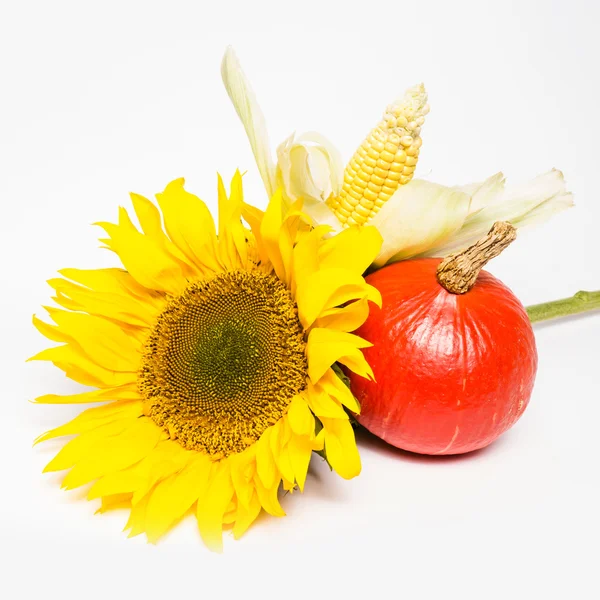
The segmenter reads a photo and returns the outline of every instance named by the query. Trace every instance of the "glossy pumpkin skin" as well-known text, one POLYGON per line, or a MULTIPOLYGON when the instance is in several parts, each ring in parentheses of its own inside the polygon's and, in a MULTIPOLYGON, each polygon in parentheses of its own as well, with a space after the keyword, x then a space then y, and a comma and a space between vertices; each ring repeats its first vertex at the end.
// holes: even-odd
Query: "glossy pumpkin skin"
POLYGON ((451 294, 437 283, 435 272, 440 259, 433 258, 398 262, 368 275, 367 281, 382 293, 383 308, 372 307, 368 320, 356 333, 375 345, 363 351, 374 372, 376 383, 350 373, 352 391, 361 403, 360 423, 377 436, 396 447, 422 454, 459 454, 485 447, 515 423, 525 410, 532 392, 537 366, 537 353, 532 327, 523 306, 510 290, 488 272, 481 271, 475 286, 464 295, 451 294))

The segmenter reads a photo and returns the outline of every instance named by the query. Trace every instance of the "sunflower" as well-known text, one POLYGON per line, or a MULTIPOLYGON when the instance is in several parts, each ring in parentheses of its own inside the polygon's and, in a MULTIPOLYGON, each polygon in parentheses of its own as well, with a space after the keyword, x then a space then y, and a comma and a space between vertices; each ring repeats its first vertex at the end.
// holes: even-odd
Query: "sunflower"
POLYGON ((92 270, 66 269, 49 282, 56 292, 55 300, 61 308, 47 308, 54 325, 34 318, 34 324, 43 335, 61 345, 44 350, 33 359, 51 361, 73 380, 96 389, 69 396, 44 395, 37 403, 103 403, 39 437, 37 441, 73 435, 44 471, 68 471, 62 482, 66 490, 89 484, 88 499, 101 499, 100 511, 126 506, 131 510, 126 526, 132 536, 144 532, 150 542, 155 542, 191 510, 195 513, 202 539, 213 550, 221 550, 223 527, 232 528, 235 539, 242 535, 262 511, 283 517, 278 490, 303 490, 312 451, 323 452, 333 470, 346 479, 360 473, 360 461, 351 424, 344 407, 358 413, 360 407, 336 372, 338 363, 367 378, 373 375, 360 350, 370 344, 351 333, 367 318, 369 302, 380 303, 379 293, 361 276, 378 252, 382 241, 374 227, 351 228, 331 238, 326 227, 307 228, 299 202, 284 210, 280 192, 274 194, 265 212, 243 203, 241 174, 235 173, 228 196, 220 177, 218 188, 218 229, 205 203, 184 189, 184 179, 173 180, 157 198, 159 208, 142 196, 131 194, 139 229, 121 207, 117 224, 99 223, 108 236, 101 241, 119 257, 124 267, 92 270))

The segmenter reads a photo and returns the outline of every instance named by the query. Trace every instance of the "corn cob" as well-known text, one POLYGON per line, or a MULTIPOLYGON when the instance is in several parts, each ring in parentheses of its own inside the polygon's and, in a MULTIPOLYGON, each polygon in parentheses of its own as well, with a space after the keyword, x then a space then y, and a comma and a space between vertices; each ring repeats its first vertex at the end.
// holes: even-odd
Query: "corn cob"
POLYGON ((381 121, 370 133, 356 152, 345 169, 343 186, 339 196, 330 198, 327 203, 344 226, 363 224, 376 214, 397 189, 401 185, 408 183, 412 178, 416 166, 421 145, 420 131, 429 109, 425 87, 421 84, 409 89, 401 100, 388 106, 381 121))

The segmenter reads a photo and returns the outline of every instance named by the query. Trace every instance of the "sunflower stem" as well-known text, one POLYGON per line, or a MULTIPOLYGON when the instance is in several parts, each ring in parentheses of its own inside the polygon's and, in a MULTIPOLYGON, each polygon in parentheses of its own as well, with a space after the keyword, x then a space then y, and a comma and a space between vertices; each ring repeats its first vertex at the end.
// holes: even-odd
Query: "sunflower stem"
POLYGON ((534 305, 525 308, 531 322, 534 323, 555 319, 600 309, 600 290, 596 291, 582 291, 575 293, 572 297, 534 305))

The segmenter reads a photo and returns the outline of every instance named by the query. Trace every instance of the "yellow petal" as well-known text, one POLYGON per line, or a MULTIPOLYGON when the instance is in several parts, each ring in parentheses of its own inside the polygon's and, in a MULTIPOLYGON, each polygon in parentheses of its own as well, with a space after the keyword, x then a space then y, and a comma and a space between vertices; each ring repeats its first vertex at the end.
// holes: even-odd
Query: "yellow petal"
POLYGON ((137 217, 144 234, 153 239, 163 252, 177 261, 181 267, 183 272, 186 276, 198 274, 198 270, 194 267, 194 263, 188 258, 178 246, 171 241, 164 232, 162 226, 162 217, 157 207, 148 199, 138 194, 131 193, 130 196, 137 217))
POLYGON ((378 229, 383 239, 382 249, 373 264, 378 268, 388 263, 409 258, 427 251, 447 239, 461 227, 467 216, 470 205, 470 196, 458 190, 421 180, 413 180, 399 188, 374 217, 369 221, 370 225, 378 229))
POLYGON ((265 511, 271 515, 280 517, 285 515, 285 514, 278 500, 278 494, 279 482, 271 487, 266 488, 258 477, 255 477, 255 487, 260 502, 265 511))
POLYGON ((146 519, 146 512, 149 496, 145 496, 139 503, 132 505, 129 518, 125 527, 124 530, 130 530, 128 537, 133 537, 142 533, 145 531, 146 519))
POLYGON ((244 219, 248 224, 252 231, 259 232, 260 230, 260 225, 264 217, 264 212, 256 207, 246 203, 244 203, 242 207, 242 215, 244 219))
POLYGON ((219 258, 224 269, 231 270, 242 268, 247 265, 247 232, 241 221, 241 217, 243 202, 243 193, 240 173, 237 171, 232 180, 230 196, 228 198, 221 176, 218 176, 219 231, 218 236, 219 258))
POLYGON ((279 473, 271 450, 270 439, 273 430, 273 426, 264 431, 256 444, 256 458, 257 472, 258 476, 266 488, 271 488, 279 478, 279 473))
POLYGON ((256 455, 257 445, 255 444, 240 453, 229 456, 231 464, 231 472, 232 480, 237 497, 239 501, 244 507, 248 508, 254 490, 253 479, 256 472, 256 455))
POLYGON ((76 417, 67 423, 51 430, 39 436, 34 443, 35 444, 57 437, 82 433, 112 422, 116 420, 135 418, 142 415, 142 407, 143 403, 140 399, 139 401, 132 401, 114 402, 85 410, 76 417))
POLYGON ((288 479, 282 478, 282 487, 285 492, 293 493, 293 492, 295 488, 295 484, 293 480, 291 481, 286 480, 288 479))
POLYGON ((206 493, 198 500, 197 515, 198 526, 201 536, 208 548, 216 552, 222 551, 222 541, 223 517, 234 494, 234 489, 231 477, 229 462, 225 459, 220 462, 211 477, 206 493))
POLYGON ((232 178, 230 189, 230 215, 228 231, 232 238, 233 243, 236 249, 239 260, 242 266, 247 265, 247 252, 248 244, 247 239, 249 233, 247 229, 242 223, 242 212, 244 204, 244 198, 242 180, 242 175, 237 169, 232 178))
POLYGON ((176 442, 168 439, 159 442, 153 450, 137 465, 136 472, 143 474, 144 480, 142 484, 136 487, 133 491, 132 503, 135 504, 141 500, 154 486, 164 479, 181 471, 194 460, 195 453, 185 449, 176 442))
POLYGON ((356 330, 365 322, 368 317, 370 308, 368 298, 362 298, 339 308, 333 308, 322 312, 320 317, 315 322, 315 326, 322 328, 333 329, 345 332, 351 332, 356 330))
POLYGON ((250 227, 251 231, 246 235, 252 239, 253 245, 252 254, 248 248, 249 261, 246 268, 253 268, 259 263, 267 267, 269 266, 269 260, 265 246, 260 235, 260 227, 264 216, 264 212, 248 204, 243 204, 243 217, 250 227))
POLYGON ((231 525, 235 522, 236 514, 237 514, 238 500, 234 493, 234 495, 227 508, 223 516, 223 523, 224 527, 231 525))
MULTIPOLYGON (((55 300, 59 305, 70 310, 85 312, 95 316, 102 317, 139 327, 148 328, 154 321, 158 313, 158 308, 148 303, 142 302, 128 294, 124 293, 120 295, 98 291, 88 289, 61 278, 56 278, 47 281, 57 292, 55 300)), ((48 337, 47 333, 41 332, 48 337)))
POLYGON ((140 460, 150 453, 157 443, 167 435, 152 421, 146 418, 138 418, 133 424, 121 433, 100 441, 84 456, 77 463, 65 477, 63 481, 63 487, 71 489, 92 481, 103 475, 126 468, 140 460))
POLYGON ((356 444, 353 428, 348 420, 323 418, 321 419, 325 433, 325 449, 328 461, 331 466, 339 475, 345 479, 350 479, 358 475, 361 470, 361 463, 360 458, 356 444))
POLYGON ((118 400, 138 400, 140 396, 135 383, 131 383, 117 387, 90 391, 66 396, 49 394, 36 398, 34 402, 44 404, 80 404, 118 400))
POLYGON ((44 336, 52 341, 59 342, 67 342, 70 338, 55 325, 51 325, 41 320, 34 315, 32 320, 33 324, 40 333, 44 336))
POLYGON ((139 462, 137 464, 117 472, 111 473, 100 478, 92 485, 87 495, 87 500, 120 494, 128 494, 130 498, 130 504, 133 505, 132 498, 133 494, 139 487, 143 485, 145 480, 144 475, 139 468, 139 462))
POLYGON ((126 323, 142 327, 153 325, 155 319, 164 302, 162 295, 151 292, 136 282, 131 275, 121 269, 101 269, 91 270, 65 269, 60 271, 64 278, 55 278, 47 281, 57 292, 56 301, 63 307, 117 320, 126 323))
POLYGON ((141 355, 138 343, 125 333, 121 328, 107 320, 87 314, 54 309, 48 309, 51 317, 57 325, 59 330, 64 337, 64 341, 73 342, 78 345, 89 358, 105 369, 122 372, 138 372, 141 355))
POLYGON ((260 227, 260 237, 268 258, 280 280, 286 281, 286 270, 284 261, 280 247, 280 242, 283 219, 282 195, 279 189, 271 198, 260 227))
POLYGON ((187 284, 185 273, 182 269, 181 265, 171 254, 167 253, 155 239, 140 233, 133 225, 124 209, 120 209, 118 225, 107 223, 99 223, 110 237, 108 241, 108 247, 118 254, 127 271, 142 285, 148 289, 161 291, 176 295, 182 291, 187 284))
POLYGON ((373 371, 361 352, 357 351, 353 352, 350 352, 337 360, 351 371, 364 378, 375 380, 373 371))
POLYGON ((106 496, 101 499, 101 507, 95 513, 104 513, 108 511, 123 508, 131 508, 131 493, 124 493, 122 494, 117 494, 106 496))
POLYGON ((309 382, 308 387, 304 395, 309 406, 312 412, 319 417, 342 418, 340 419, 348 418, 342 406, 328 393, 321 387, 321 381, 316 385, 309 382))
POLYGON ((363 274, 375 259, 380 251, 383 241, 380 232, 374 227, 366 227, 352 226, 325 241, 318 252, 322 268, 342 268, 352 271, 357 274, 363 274))
POLYGON ((116 268, 94 269, 79 269, 69 268, 58 271, 62 276, 78 283, 96 292, 102 292, 117 295, 124 298, 131 296, 136 299, 152 303, 157 299, 157 295, 153 293, 148 289, 141 285, 125 270, 116 268))
POLYGON ((238 503, 233 530, 233 535, 235 539, 239 539, 244 534, 248 528, 257 518, 261 510, 261 504, 255 489, 246 505, 238 503))
POLYGON ((282 478, 293 483, 294 477, 286 447, 287 443, 291 436, 291 431, 286 419, 281 419, 271 428, 270 443, 271 451, 278 470, 282 478))
POLYGON ((186 451, 177 444, 168 440, 159 442, 142 460, 125 469, 102 476, 93 484, 88 493, 88 500, 110 494, 123 493, 127 492, 132 494, 131 504, 135 505, 159 482, 184 468, 188 462, 181 460, 181 455, 193 455, 193 453, 186 451))
MULTIPOLYGON (((318 386, 320 389, 356 414, 360 413, 360 405, 348 387, 331 368, 319 381, 318 386)), ((334 416, 332 415, 323 415, 326 416, 334 416)))
POLYGON ((315 432, 315 423, 314 418, 305 400, 300 395, 296 395, 292 400, 288 408, 287 418, 293 432, 298 435, 309 435, 315 432))
POLYGON ((307 344, 308 370, 310 379, 314 384, 322 377, 335 362, 340 362, 348 367, 361 376, 373 378, 373 374, 360 349, 372 346, 372 344, 353 334, 326 329, 315 328, 310 331, 307 344))
POLYGON ((298 199, 286 209, 284 207, 284 222, 291 235, 291 239, 295 241, 304 234, 312 230, 312 226, 308 224, 309 219, 303 209, 304 203, 302 199, 298 199))
POLYGON ((167 185, 164 192, 156 195, 164 217, 166 230, 171 239, 185 255, 189 261, 193 264, 205 275, 215 272, 220 270, 215 254, 216 238, 216 232, 214 223, 211 213, 202 200, 184 189, 184 179, 180 178, 167 185))
POLYGON ((293 290, 294 294, 298 286, 304 286, 308 277, 319 270, 319 248, 323 237, 329 232, 330 228, 326 226, 318 226, 304 236, 298 241, 293 250, 293 276, 295 287, 293 290))
POLYGON ((352 300, 365 298, 381 306, 381 296, 378 290, 366 283, 361 275, 339 268, 327 268, 318 271, 305 278, 303 282, 297 285, 296 300, 298 307, 300 321, 305 328, 309 328, 320 315, 325 311, 343 304, 352 300))
POLYGON ((117 419, 96 427, 79 435, 65 444, 54 458, 44 467, 44 472, 48 472, 64 470, 71 467, 88 455, 95 446, 121 433, 131 426, 138 420, 137 417, 130 417, 125 419, 117 419))
POLYGON ((305 436, 295 436, 288 442, 288 452, 295 479, 299 487, 300 491, 303 491, 313 447, 310 441, 305 436))
POLYGON ((161 536, 165 534, 178 519, 182 517, 204 492, 208 485, 211 466, 210 460, 206 456, 198 455, 184 470, 171 476, 157 484, 152 491, 149 498, 146 514, 146 531, 148 539, 151 543, 155 543, 161 536))
POLYGON ((130 198, 143 233, 148 236, 153 238, 162 245, 167 243, 168 239, 163 231, 161 215, 156 206, 148 199, 136 193, 130 193, 130 198))
POLYGON ((289 481, 290 487, 293 487, 294 477, 294 473, 289 454, 288 445, 287 443, 281 445, 280 449, 275 456, 276 462, 284 483, 289 481))
POLYGON ((279 250, 285 273, 285 278, 283 281, 290 287, 293 275, 293 249, 296 239, 299 226, 301 222, 300 213, 296 211, 290 210, 285 217, 283 224, 280 230, 279 243, 279 250))
POLYGON ((46 349, 32 357, 28 360, 46 360, 51 362, 65 373, 68 377, 82 384, 102 388, 114 388, 125 385, 135 383, 137 379, 137 373, 133 371, 127 372, 119 372, 106 369, 95 363, 72 345, 66 345, 46 349))

